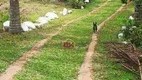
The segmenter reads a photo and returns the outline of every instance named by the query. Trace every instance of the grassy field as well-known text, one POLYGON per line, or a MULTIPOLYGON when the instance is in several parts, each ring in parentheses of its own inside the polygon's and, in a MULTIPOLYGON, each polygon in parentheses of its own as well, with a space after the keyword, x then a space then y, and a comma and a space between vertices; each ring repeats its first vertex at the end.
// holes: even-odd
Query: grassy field
MULTIPOLYGON (((20 4, 21 16, 21 22, 28 21, 37 22, 35 21, 39 18, 38 17, 42 16, 46 16, 44 15, 48 12, 56 11, 56 12, 59 16, 60 17, 59 20, 56 20, 52 22, 53 24, 56 23, 60 24, 65 23, 73 19, 88 13, 90 11, 99 6, 102 2, 107 1, 105 0, 100 0, 102 1, 96 0, 92 1, 92 3, 88 4, 86 9, 83 10, 79 9, 73 9, 69 6, 65 4, 61 3, 56 5, 56 4, 49 3, 45 4, 41 3, 40 2, 35 0, 36 1, 26 0, 20 0, 20 4), (73 14, 71 15, 65 16, 63 17, 60 13, 59 15, 60 11, 64 10, 62 9, 66 7, 67 9, 71 9, 73 10, 73 14)), ((8 20, 9 20, 9 15, 8 11, 9 7, 9 6, 6 7, 6 11, 5 9, 0 11, 0 29, 2 29, 2 23, 8 20)))
MULTIPOLYGON (((43 28, 34 30, 35 31, 28 32, 18 35, 12 35, 6 32, 4 32, 2 31, 2 27, 0 27, 1 31, 0 29, 0 72, 4 72, 7 67, 21 56, 23 55, 23 53, 31 49, 34 44, 38 41, 46 37, 48 37, 47 35, 51 33, 55 32, 59 29, 58 28, 62 27, 61 25, 72 19, 74 19, 88 13, 90 11, 96 8, 104 2, 105 0, 98 0, 94 1, 90 4, 89 4, 87 8, 82 10, 78 9, 73 9, 73 13, 69 15, 60 17, 58 20, 55 20, 44 26, 43 28)), ((45 8, 51 7, 49 8, 56 10, 56 7, 55 8, 48 6, 47 5, 49 4, 42 5, 38 3, 34 2, 31 2, 27 3, 26 2, 25 5, 30 5, 35 3, 42 6, 40 7, 43 8, 45 11, 44 7, 45 8)), ((35 9, 35 11, 39 12, 39 14, 37 14, 43 16, 44 13, 47 13, 45 12, 40 14, 40 12, 43 10, 38 11, 38 7, 36 11, 35 9)), ((61 5, 63 6, 61 7, 59 8, 61 9, 66 6, 61 5)), ((32 12, 30 11, 31 13, 31 17, 33 17, 32 12)), ((20 5, 24 5, 25 4, 22 4, 20 5)), ((58 7, 60 6, 59 4, 58 7)), ((57 5, 53 5, 55 6, 57 5)), ((30 8, 32 8, 31 6, 30 8)), ((27 9, 29 10, 31 9, 27 9)), ((23 14, 25 14, 24 12, 23 14)), ((37 15, 36 13, 35 15, 37 15)), ((48 10, 47 11, 48 13, 48 10)))
POLYGON ((94 74, 95 80, 140 80, 137 78, 139 77, 135 75, 125 69, 119 64, 115 63, 113 59, 109 57, 109 53, 106 50, 107 46, 103 46, 105 45, 103 43, 107 41, 115 41, 120 42, 117 37, 118 33, 120 32, 121 26, 123 26, 126 22, 129 17, 133 12, 134 6, 131 6, 129 9, 121 13, 120 15, 109 22, 108 23, 108 24, 104 26, 102 30, 100 31, 99 36, 98 45, 97 50, 98 54, 95 54, 94 59, 94 74))
MULTIPOLYGON (((100 23, 116 11, 121 5, 120 0, 116 0, 108 3, 108 5, 107 5, 96 14, 92 14, 92 15, 85 18, 79 21, 75 22, 71 24, 61 33, 53 38, 52 40, 48 41, 39 54, 29 61, 25 66, 23 70, 16 75, 15 80, 76 80, 78 73, 77 73, 83 61, 89 42, 90 44, 92 33, 93 35, 92 24, 92 23, 96 21, 99 23, 100 23), (70 39, 75 42, 75 48, 71 49, 66 49, 62 47, 62 42, 68 40, 66 39, 70 39)), ((109 77, 110 75, 108 73, 107 75, 103 75, 109 77)), ((100 79, 101 80, 106 80, 106 78, 102 78, 104 79, 100 79)), ((101 74, 97 76, 100 78, 101 74)), ((125 77, 125 75, 120 75, 123 77, 125 77)), ((99 72, 98 70, 98 73, 102 73, 101 71, 99 72)), ((115 73, 118 74, 123 74, 121 73, 115 73)), ((112 77, 117 78, 114 76, 110 76, 112 77)), ((95 78, 95 80, 98 80, 96 77, 95 78)), ((123 80, 128 80, 126 79, 120 79, 123 80)), ((132 74, 128 72, 127 74, 128 74, 132 74)), ((115 80, 117 79, 112 79, 115 80)), ((129 75, 131 76, 133 75, 129 75)))

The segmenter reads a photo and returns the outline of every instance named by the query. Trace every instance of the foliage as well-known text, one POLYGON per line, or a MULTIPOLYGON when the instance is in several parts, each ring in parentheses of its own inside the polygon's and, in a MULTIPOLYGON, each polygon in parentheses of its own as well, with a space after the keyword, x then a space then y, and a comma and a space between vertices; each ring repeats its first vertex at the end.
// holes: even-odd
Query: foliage
POLYGON ((63 2, 67 3, 73 7, 74 8, 82 8, 80 7, 85 5, 84 0, 31 0, 33 1, 37 1, 41 2, 45 4, 45 3, 54 2, 63 2))
POLYGON ((132 20, 128 20, 127 24, 125 25, 127 26, 125 31, 124 29, 124 36, 126 39, 130 39, 132 37, 130 36, 133 31, 132 28, 133 25, 134 27, 134 21, 132 20))
POLYGON ((142 3, 142 0, 134 0, 136 4, 137 3, 142 3))
POLYGON ((2 23, 9 19, 9 17, 8 13, 2 12, 0 12, 0 22, 2 22, 2 23))
POLYGON ((130 40, 131 42, 137 46, 137 47, 142 48, 142 25, 141 25, 135 29, 132 31, 131 30, 130 40))
POLYGON ((125 31, 124 29, 124 35, 125 39, 129 40, 129 41, 137 46, 137 47, 142 48, 142 25, 137 26, 139 25, 136 26, 138 27, 132 28, 136 25, 133 20, 128 20, 127 27, 125 31))
POLYGON ((121 0, 122 3, 127 4, 127 1, 129 0, 121 0))
POLYGON ((84 0, 31 0, 34 1, 38 1, 43 3, 56 2, 60 2, 58 1, 65 2, 66 4, 66 2, 74 8, 80 8, 80 7, 85 5, 84 2, 84 0))
POLYGON ((8 12, 7 14, 4 10, 4 12, 0 12, 0 29, 2 26, 3 22, 7 21, 8 19, 9 21, 9 17, 8 12))
POLYGON ((68 0, 69 4, 74 8, 80 8, 80 7, 85 5, 83 1, 84 0, 68 0))

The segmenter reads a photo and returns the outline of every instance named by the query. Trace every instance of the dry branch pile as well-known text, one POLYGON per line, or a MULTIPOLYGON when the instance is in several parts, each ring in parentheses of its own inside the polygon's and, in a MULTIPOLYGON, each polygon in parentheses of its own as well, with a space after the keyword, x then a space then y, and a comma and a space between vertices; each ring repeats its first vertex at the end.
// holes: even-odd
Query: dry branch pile
POLYGON ((142 68, 141 63, 142 65, 142 59, 141 54, 142 56, 142 51, 141 51, 137 49, 136 48, 134 45, 130 44, 126 44, 113 42, 106 42, 105 45, 108 46, 109 52, 115 56, 115 58, 119 59, 119 61, 122 65, 123 67, 133 72, 134 73, 138 74, 139 75, 140 73, 141 79, 142 80, 142 68))

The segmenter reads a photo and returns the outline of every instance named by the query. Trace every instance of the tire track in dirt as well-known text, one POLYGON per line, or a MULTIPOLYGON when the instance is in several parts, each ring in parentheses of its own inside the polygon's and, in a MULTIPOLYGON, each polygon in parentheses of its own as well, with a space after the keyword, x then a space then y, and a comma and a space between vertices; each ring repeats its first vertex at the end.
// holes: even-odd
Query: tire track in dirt
POLYGON ((87 51, 85 56, 83 64, 82 64, 78 73, 78 80, 95 80, 93 76, 93 57, 96 53, 95 49, 97 45, 98 37, 99 34, 98 33, 101 29, 108 21, 112 19, 120 13, 129 6, 132 2, 131 2, 127 5, 123 4, 119 9, 104 21, 98 26, 98 32, 97 33, 93 33, 92 37, 92 41, 90 43, 87 51))
POLYGON ((13 76, 17 73, 18 73, 18 71, 22 70, 22 68, 26 62, 30 60, 30 58, 34 56, 38 53, 40 48, 43 46, 44 46, 44 45, 48 40, 52 38, 52 36, 54 36, 60 33, 60 29, 59 31, 51 35, 51 36, 44 39, 35 44, 33 48, 29 51, 25 53, 24 54, 23 56, 18 59, 18 60, 8 67, 4 73, 0 76, 0 80, 13 80, 13 76))
POLYGON ((16 74, 21 70, 22 70, 23 67, 26 62, 30 60, 30 58, 31 58, 36 55, 39 51, 41 47, 43 47, 46 42, 51 39, 52 39, 52 37, 57 35, 58 34, 67 26, 72 23, 88 16, 92 13, 96 13, 97 12, 106 5, 107 5, 108 1, 107 1, 105 2, 101 5, 101 6, 97 8, 85 15, 78 18, 72 20, 62 25, 62 26, 57 32, 52 34, 46 38, 36 43, 32 49, 27 52, 22 55, 24 56, 21 57, 8 67, 5 72, 0 75, 0 80, 13 80, 14 75, 16 74))

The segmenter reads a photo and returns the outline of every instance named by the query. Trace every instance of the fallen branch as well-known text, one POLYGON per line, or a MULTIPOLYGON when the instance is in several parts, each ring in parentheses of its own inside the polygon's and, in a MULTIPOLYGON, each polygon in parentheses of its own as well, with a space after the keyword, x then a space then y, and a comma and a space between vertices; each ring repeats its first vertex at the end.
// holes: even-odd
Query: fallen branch
POLYGON ((113 54, 115 57, 116 58, 121 60, 119 61, 124 61, 120 63, 122 64, 122 66, 133 73, 134 73, 140 76, 140 80, 142 80, 142 68, 141 64, 142 60, 142 57, 138 56, 142 54, 142 51, 141 51, 137 49, 136 48, 133 44, 127 44, 112 42, 107 42, 106 41, 105 46, 106 44, 109 49, 109 52, 113 54))

